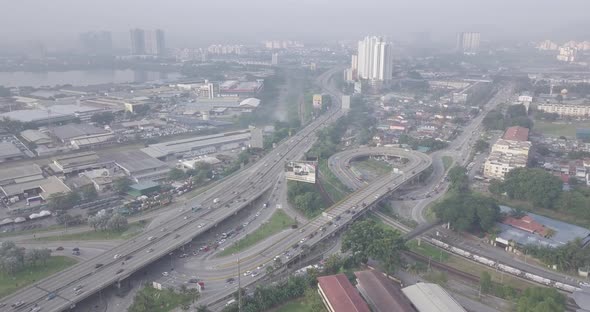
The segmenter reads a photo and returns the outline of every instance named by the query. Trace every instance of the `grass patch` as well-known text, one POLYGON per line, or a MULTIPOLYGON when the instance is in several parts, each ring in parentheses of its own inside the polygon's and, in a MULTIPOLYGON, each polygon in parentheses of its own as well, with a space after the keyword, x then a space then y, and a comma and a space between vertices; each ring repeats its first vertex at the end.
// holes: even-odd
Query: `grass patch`
POLYGON ((166 312, 171 311, 180 306, 190 304, 192 300, 191 295, 185 294, 177 293, 168 289, 158 290, 151 287, 145 287, 136 294, 133 303, 127 311, 145 311, 146 306, 150 312, 166 312), (146 298, 150 298, 147 301, 146 298))
POLYGON ((379 176, 389 173, 392 171, 392 166, 388 163, 387 162, 371 158, 368 159, 360 161, 354 163, 353 166, 363 170, 370 171, 374 172, 379 176))
POLYGON ((444 250, 433 246, 423 241, 419 246, 418 242, 415 238, 414 240, 409 241, 405 244, 408 246, 409 250, 422 255, 430 258, 436 261, 442 262, 446 262, 449 260, 450 254, 444 250))
POLYGON ((341 200, 348 195, 350 191, 333 173, 329 168, 326 158, 319 161, 319 169, 322 174, 323 179, 322 184, 324 190, 328 195, 333 202, 337 202, 341 200))
POLYGON ((129 239, 141 233, 143 230, 146 223, 134 222, 135 223, 130 223, 128 229, 121 231, 95 231, 93 230, 85 232, 76 233, 54 236, 45 237, 37 238, 37 240, 42 241, 67 241, 90 240, 108 240, 125 239, 129 239))
MULTIPOLYGON (((52 225, 45 228, 36 229, 21 231, 8 232, 4 233, 0 233, 0 238, 5 237, 10 237, 23 235, 32 234, 42 233, 50 231, 59 230, 64 229, 64 226, 55 224, 56 225, 52 225)), ((70 229, 73 229, 77 227, 75 227, 70 227, 70 229)))
POLYGON ((562 122, 564 121, 556 122, 549 122, 541 120, 534 120, 534 131, 539 132, 545 135, 556 136, 575 137, 576 132, 576 128, 586 128, 590 127, 590 121, 584 121, 562 122))
POLYGON ((246 249, 267 238, 283 230, 288 228, 296 222, 291 218, 282 210, 278 210, 273 213, 270 219, 252 233, 248 234, 243 238, 218 254, 219 257, 227 256, 246 249))
POLYGON ((16 291, 21 288, 38 281, 48 276, 65 269, 75 264, 77 261, 71 258, 63 256, 52 256, 47 260, 46 265, 40 264, 34 267, 24 269, 13 276, 4 273, 0 273, 0 298, 4 297, 16 291))
POLYGON ((502 271, 497 271, 494 269, 489 268, 483 265, 477 264, 455 255, 450 255, 449 259, 447 260, 446 264, 450 266, 458 269, 462 271, 480 277, 482 272, 486 271, 492 276, 492 281, 513 287, 514 288, 523 290, 534 285, 530 283, 515 277, 507 273, 503 273, 502 271))
POLYGON ((452 166, 454 159, 450 156, 443 156, 442 159, 443 164, 445 173, 451 166, 452 166))
POLYGON ((304 303, 302 298, 301 298, 294 300, 287 303, 275 309, 272 309, 271 312, 312 312, 304 303))

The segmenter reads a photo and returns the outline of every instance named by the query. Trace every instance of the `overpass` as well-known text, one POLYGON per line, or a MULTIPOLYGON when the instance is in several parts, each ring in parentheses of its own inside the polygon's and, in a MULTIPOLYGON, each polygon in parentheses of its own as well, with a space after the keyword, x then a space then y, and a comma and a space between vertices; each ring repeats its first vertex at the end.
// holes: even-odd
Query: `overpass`
POLYGON ((5 303, 10 304, 21 301, 25 303, 13 311, 28 311, 37 304, 44 311, 62 311, 68 309, 93 294, 113 284, 119 284, 130 275, 182 246, 236 213, 268 190, 281 172, 285 161, 298 158, 313 145, 316 139, 315 132, 338 119, 344 114, 340 109, 339 91, 328 87, 332 75, 340 71, 340 67, 321 74, 317 81, 324 86, 324 92, 337 95, 333 100, 333 108, 313 121, 294 136, 285 140, 276 148, 253 165, 227 178, 205 193, 189 200, 178 209, 178 216, 92 259, 82 262, 24 288, 1 300, 5 303), (80 284, 84 286, 82 293, 76 294, 72 289, 80 284), (203 207, 198 212, 191 212, 191 208, 197 206, 203 207), (49 293, 58 295, 51 300, 46 300, 49 293))

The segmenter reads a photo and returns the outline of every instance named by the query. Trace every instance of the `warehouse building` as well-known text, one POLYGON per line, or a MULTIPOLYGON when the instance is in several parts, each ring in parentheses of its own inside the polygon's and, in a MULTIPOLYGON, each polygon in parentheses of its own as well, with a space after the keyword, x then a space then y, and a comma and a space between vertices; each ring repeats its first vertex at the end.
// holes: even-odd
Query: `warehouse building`
POLYGON ((0 162, 11 160, 20 159, 25 157, 25 154, 16 146, 11 142, 0 142, 0 162))
POLYGON ((83 171, 104 168, 112 168, 114 164, 113 160, 102 159, 94 152, 83 152, 56 157, 55 157, 49 167, 54 173, 62 173, 66 175, 83 171))
POLYGON ((356 286, 362 296, 367 302, 373 312, 387 312, 391 311, 402 312, 416 312, 410 301, 405 296, 399 287, 381 273, 373 270, 367 270, 365 271, 355 272, 357 284, 356 286))
POLYGON ((335 275, 317 277, 318 283, 318 292, 326 308, 330 312, 369 312, 371 311, 369 307, 359 294, 358 292, 348 279, 345 274, 339 274, 335 275))
POLYGON ((30 143, 34 144, 38 146, 51 144, 52 142, 51 138, 46 134, 37 130, 29 129, 21 132, 20 135, 24 140, 30 143))
POLYGON ((205 155, 221 151, 225 151, 249 146, 251 135, 249 130, 240 130, 242 131, 229 132, 186 139, 154 144, 142 149, 143 152, 154 158, 163 159, 170 157, 182 158, 186 155, 196 156, 205 155))
POLYGON ((47 201, 53 194, 67 193, 71 191, 69 187, 64 184, 60 179, 54 176, 52 176, 47 178, 2 186, 0 186, 0 190, 5 197, 8 198, 10 203, 14 203, 24 199, 29 203, 36 201, 47 201))
POLYGON ((0 186, 22 183, 30 181, 39 180, 44 178, 41 168, 36 164, 31 165, 17 166, 13 166, 1 169, 0 170, 0 186))
POLYGON ((153 181, 159 181, 167 178, 170 168, 167 164, 158 159, 154 158, 143 152, 134 150, 134 151, 117 152, 109 155, 109 159, 113 161, 115 165, 134 181, 138 183, 153 181))
POLYGON ((402 289, 402 291, 411 302, 418 312, 466 312, 466 310, 453 299, 443 288, 436 284, 420 282, 416 284, 402 289))

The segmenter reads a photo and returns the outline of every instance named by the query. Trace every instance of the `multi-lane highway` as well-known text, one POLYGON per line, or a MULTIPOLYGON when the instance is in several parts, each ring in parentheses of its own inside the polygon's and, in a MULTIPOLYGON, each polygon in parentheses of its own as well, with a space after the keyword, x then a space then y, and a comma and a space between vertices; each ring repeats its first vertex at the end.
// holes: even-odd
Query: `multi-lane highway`
POLYGON ((254 165, 228 178, 203 194, 188 201, 186 205, 180 205, 176 217, 96 257, 51 276, 2 299, 4 303, 12 304, 18 302, 25 302, 16 311, 27 311, 36 305, 42 307, 43 311, 61 311, 69 308, 94 293, 125 278, 174 250, 188 243, 195 237, 208 230, 227 218, 233 215, 269 189, 283 169, 284 160, 299 158, 316 140, 315 132, 339 118, 343 114, 339 106, 340 101, 338 89, 329 89, 329 82, 334 73, 340 72, 340 67, 322 74, 318 79, 319 84, 327 87, 324 91, 337 96, 333 99, 334 107, 325 114, 319 117, 295 135, 282 143, 254 165), (76 293, 73 288, 81 284, 83 290, 76 293), (56 294, 55 298, 46 301, 50 293, 56 294), (191 207, 201 207, 198 211, 192 212, 191 207))

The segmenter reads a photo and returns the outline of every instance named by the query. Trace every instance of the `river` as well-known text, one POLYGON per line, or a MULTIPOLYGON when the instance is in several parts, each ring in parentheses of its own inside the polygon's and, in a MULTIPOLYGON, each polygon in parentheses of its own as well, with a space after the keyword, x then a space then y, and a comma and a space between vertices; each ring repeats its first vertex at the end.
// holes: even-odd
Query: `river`
POLYGON ((0 72, 0 86, 11 87, 21 87, 28 86, 33 87, 50 86, 70 84, 77 86, 82 86, 102 84, 115 83, 145 82, 166 79, 175 79, 183 76, 177 72, 169 73, 127 69, 129 70, 86 70, 64 71, 32 72, 0 72))

